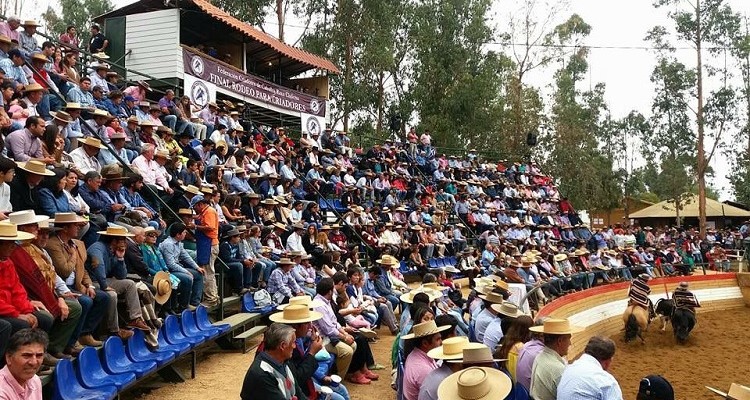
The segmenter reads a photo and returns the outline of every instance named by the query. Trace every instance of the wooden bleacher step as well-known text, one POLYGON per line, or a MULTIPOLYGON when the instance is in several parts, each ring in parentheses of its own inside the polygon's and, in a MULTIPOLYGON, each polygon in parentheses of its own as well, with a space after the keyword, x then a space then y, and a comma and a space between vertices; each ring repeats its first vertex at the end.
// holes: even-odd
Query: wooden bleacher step
POLYGON ((234 336, 233 340, 238 341, 242 341, 242 350, 243 354, 248 352, 247 344, 248 340, 253 338, 265 332, 268 326, 262 325, 256 325, 249 329, 235 336, 234 336))
POLYGON ((220 321, 217 321, 216 324, 230 324, 230 332, 244 326, 260 318, 262 314, 256 313, 237 313, 226 318, 220 321))

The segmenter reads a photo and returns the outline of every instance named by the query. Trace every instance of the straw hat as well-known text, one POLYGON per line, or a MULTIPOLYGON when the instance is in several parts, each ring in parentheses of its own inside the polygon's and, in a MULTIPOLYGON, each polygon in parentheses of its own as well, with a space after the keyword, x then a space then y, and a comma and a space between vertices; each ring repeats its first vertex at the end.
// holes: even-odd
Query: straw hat
POLYGON ((0 224, 0 241, 21 241, 35 239, 33 234, 17 230, 17 226, 11 223, 3 220, 0 224))
POLYGON ((501 295, 497 293, 493 292, 489 292, 486 294, 487 295, 483 294, 478 295, 478 297, 485 301, 487 301, 491 303, 500 304, 501 304, 505 301, 501 295))
POLYGON ((21 211, 13 212, 8 215, 9 222, 17 226, 20 226, 32 224, 37 224, 43 221, 49 220, 49 217, 45 215, 36 215, 33 210, 25 210, 21 211))
POLYGON ((36 53, 32 55, 31 58, 33 60, 41 61, 46 63, 50 61, 49 60, 44 54, 40 53, 36 53))
POLYGON ((419 338, 433 335, 446 330, 450 328, 450 326, 442 326, 438 327, 433 319, 432 320, 417 324, 412 327, 412 333, 402 336, 401 339, 404 340, 419 338))
POLYGON ((154 155, 154 158, 159 157, 166 158, 164 159, 171 160, 170 154, 168 150, 162 149, 160 149, 156 151, 154 155))
POLYGON ((438 389, 438 398, 442 400, 483 400, 503 398, 509 394, 512 388, 512 383, 509 377, 499 370, 491 368, 481 367, 473 367, 453 373, 442 381, 438 389))
POLYGON ((382 265, 390 266, 394 266, 399 264, 399 260, 394 257, 386 254, 381 257, 381 258, 376 260, 376 262, 382 265))
POLYGON ((282 312, 278 312, 269 316, 269 319, 274 322, 289 324, 299 324, 318 320, 322 318, 322 313, 315 311, 311 311, 308 306, 300 304, 291 304, 284 308, 282 312))
POLYGON ((423 288, 419 288, 410 291, 410 292, 402 294, 400 297, 400 300, 405 303, 412 304, 414 296, 420 293, 425 293, 429 297, 429 301, 432 302, 438 298, 442 297, 442 293, 436 291, 431 289, 423 288))
POLYGON ((474 343, 474 345, 465 347, 462 352, 462 357, 459 359, 447 360, 452 363, 473 364, 481 364, 498 362, 502 361, 506 361, 506 359, 500 359, 494 358, 492 352, 488 346, 481 343, 474 343))
POLYGON ((447 287, 443 286, 438 286, 437 282, 430 282, 428 283, 423 283, 422 286, 424 288, 439 291, 441 292, 448 289, 447 287))
POLYGON ((430 357, 434 359, 444 360, 453 359, 461 359, 463 356, 463 351, 470 343, 467 337, 463 336, 457 336, 455 337, 447 338, 442 341, 442 345, 436 348, 429 350, 427 354, 430 357))
POLYGON ((725 393, 714 388, 706 386, 707 389, 714 393, 727 399, 738 400, 750 400, 750 387, 744 386, 736 383, 732 383, 728 393, 725 393))
POLYGON ((86 219, 72 212, 66 212, 64 213, 56 213, 54 219, 51 221, 56 225, 72 223, 79 223, 88 222, 86 219))
POLYGON ((562 253, 554 255, 554 259, 555 261, 560 262, 566 260, 567 260, 568 256, 565 254, 562 253))
POLYGON ((127 228, 120 226, 114 225, 116 226, 108 226, 105 231, 98 231, 97 233, 101 235, 107 236, 120 237, 133 237, 134 235, 128 232, 127 228))
POLYGON ((91 113, 91 114, 93 118, 100 117, 104 117, 108 119, 114 119, 114 117, 106 111, 101 109, 94 109, 91 113))
POLYGON ((581 256, 585 256, 583 255, 589 254, 588 250, 578 248, 580 249, 576 249, 574 253, 576 257, 581 256))
POLYGON ((493 304, 490 306, 494 311, 498 313, 512 318, 516 318, 520 316, 525 315, 524 312, 518 309, 517 305, 508 301, 506 301, 500 304, 493 304))
POLYGON ((40 25, 40 24, 33 20, 25 20, 20 25, 24 27, 39 27, 40 25))
POLYGON ((16 162, 20 169, 32 174, 46 176, 54 176, 54 172, 47 169, 45 164, 38 160, 32 159, 25 162, 16 162))
POLYGON ((285 265, 294 265, 295 263, 288 258, 281 258, 280 260, 275 263, 280 266, 285 265))
POLYGON ((10 38, 8 36, 0 34, 0 41, 1 43, 12 44, 12 42, 10 38))
POLYGON ((278 229, 285 230, 287 229, 285 225, 279 222, 275 222, 274 224, 273 222, 273 226, 278 229))
POLYGON ((61 229, 60 227, 56 227, 52 225, 50 225, 50 219, 49 219, 38 222, 38 226, 39 230, 45 230, 49 231, 50 230, 57 231, 61 229))
POLYGON ((448 266, 443 268, 445 272, 454 273, 460 273, 461 271, 453 266, 448 266))
POLYGON ((194 185, 190 184, 192 185, 182 186, 182 188, 185 192, 190 193, 196 195, 200 195, 201 193, 199 188, 194 185))
POLYGON ((543 326, 535 326, 528 328, 533 332, 548 334, 555 334, 560 335, 577 333, 583 330, 583 328, 578 326, 570 325, 569 319, 554 319, 550 318, 550 319, 545 320, 543 326))
POLYGON ((288 304, 282 304, 277 306, 277 310, 284 310, 286 307, 294 305, 303 305, 309 308, 314 308, 319 307, 325 305, 321 301, 317 299, 313 299, 308 295, 302 295, 300 296, 294 296, 290 298, 288 304))
POLYGON ((194 214, 193 210, 188 208, 180 208, 178 211, 178 215, 180 215, 193 216, 194 214))
POLYGON ((63 108, 67 110, 81 110, 84 108, 80 103, 74 102, 68 102, 63 108))
POLYGON ((168 301, 171 295, 172 291, 172 285, 169 272, 164 271, 160 271, 155 274, 153 281, 153 286, 155 287, 156 291, 154 298, 157 303, 162 305, 168 301))
POLYGON ((107 147, 103 144, 102 144, 101 140, 93 137, 87 137, 85 138, 77 140, 80 144, 87 145, 99 148, 100 149, 104 149, 107 147))

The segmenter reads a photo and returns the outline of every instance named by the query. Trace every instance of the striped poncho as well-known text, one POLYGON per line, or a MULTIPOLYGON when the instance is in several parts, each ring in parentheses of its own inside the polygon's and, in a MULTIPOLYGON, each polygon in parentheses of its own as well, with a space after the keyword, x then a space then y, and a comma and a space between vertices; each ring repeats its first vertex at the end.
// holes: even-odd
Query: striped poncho
POLYGON ((651 290, 647 283, 640 279, 635 279, 632 283, 630 287, 628 295, 631 302, 638 305, 648 309, 650 305, 649 295, 651 290))

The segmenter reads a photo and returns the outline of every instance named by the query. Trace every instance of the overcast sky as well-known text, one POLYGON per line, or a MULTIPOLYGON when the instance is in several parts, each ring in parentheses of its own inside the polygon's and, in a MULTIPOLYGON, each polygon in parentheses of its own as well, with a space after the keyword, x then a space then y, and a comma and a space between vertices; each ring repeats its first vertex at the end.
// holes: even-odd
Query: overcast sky
MULTIPOLYGON (((583 85, 592 85, 598 82, 606 83, 606 99, 614 118, 621 118, 635 109, 649 116, 653 92, 649 78, 654 66, 654 55, 652 51, 637 49, 611 49, 591 48, 589 62, 590 69, 589 80, 583 85)), ((586 44, 595 47, 629 47, 650 46, 643 39, 650 28, 656 25, 670 25, 666 15, 667 9, 654 9, 650 0, 569 0, 568 11, 561 12, 558 20, 553 25, 562 22, 572 13, 578 13, 593 29, 586 44)), ((507 28, 508 15, 522 7, 523 2, 518 0, 495 0, 489 19, 499 32, 507 28)), ((721 191, 722 200, 732 198, 725 176, 730 167, 727 158, 718 153, 711 165, 716 171, 716 177, 710 184, 721 191)), ((538 71, 530 75, 526 83, 541 88, 545 93, 549 93, 549 86, 552 81, 552 69, 538 71)), ((22 18, 33 18, 46 8, 50 0, 26 3, 22 18)), ((750 16, 750 0, 726 0, 736 12, 750 16)), ((302 25, 301 21, 289 21, 286 30, 287 41, 294 42, 303 30, 296 25, 302 25)), ((689 66, 694 65, 695 53, 690 50, 678 50, 678 57, 689 66)), ((270 33, 276 32, 275 17, 268 19, 265 30, 270 33)), ((115 0, 116 8, 132 3, 132 0, 115 0)), ((547 14, 541 6, 540 14, 547 14)), ((52 0, 53 7, 58 5, 52 0)))

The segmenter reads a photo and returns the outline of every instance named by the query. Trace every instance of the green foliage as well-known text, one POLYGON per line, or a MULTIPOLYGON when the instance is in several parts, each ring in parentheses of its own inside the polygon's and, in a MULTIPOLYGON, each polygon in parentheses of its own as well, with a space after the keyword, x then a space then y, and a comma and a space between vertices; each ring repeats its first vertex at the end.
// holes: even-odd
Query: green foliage
POLYGON ((82 43, 86 43, 90 37, 89 26, 91 22, 91 18, 108 13, 115 8, 110 0, 59 0, 61 12, 59 15, 52 7, 48 7, 42 15, 48 30, 51 34, 59 34, 64 33, 67 26, 72 25, 76 27, 82 43))

